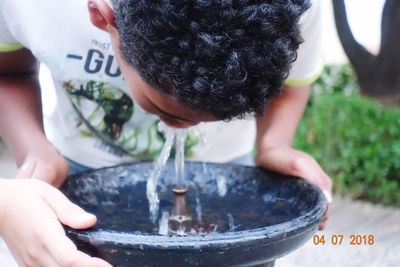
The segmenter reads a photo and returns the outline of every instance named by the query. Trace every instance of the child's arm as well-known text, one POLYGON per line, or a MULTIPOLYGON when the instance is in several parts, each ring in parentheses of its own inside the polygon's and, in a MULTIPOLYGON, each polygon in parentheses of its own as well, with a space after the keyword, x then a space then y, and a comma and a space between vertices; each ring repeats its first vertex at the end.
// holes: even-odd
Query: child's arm
POLYGON ((38 78, 38 62, 28 49, 21 49, 16 51, 4 53, 0 53, 0 134, 8 146, 15 158, 19 167, 18 177, 42 179, 51 184, 56 185, 60 185, 66 177, 68 168, 65 160, 47 140, 45 136, 43 128, 40 89, 38 78))
POLYGON ((44 267, 61 266, 102 267, 108 267, 112 266, 100 259, 91 257, 77 250, 76 246, 66 236, 60 222, 71 227, 78 229, 82 229, 90 227, 96 223, 96 217, 86 212, 69 201, 60 191, 48 184, 39 180, 33 179, 0 179, 0 235, 5 241, 16 260, 19 266, 40 266, 44 267))
MULTIPOLYGON (((36 179, 20 179, 16 180, 0 179, 0 233, 20 266, 41 266, 45 267, 56 266, 111 266, 102 260, 92 258, 77 250, 74 244, 66 237, 60 222, 75 228, 86 228, 95 224, 96 220, 94 216, 86 213, 81 209, 67 200, 58 190, 47 184, 36 179)), ((67 165, 65 160, 46 139, 43 129, 37 61, 28 50, 22 49, 14 52, 0 53, 0 133, 14 155, 20 168, 16 177, 23 178, 38 178, 57 185, 64 181, 67 171, 67 165)))
POLYGON ((257 119, 257 137, 256 146, 257 150, 256 161, 257 165, 285 174, 301 177, 318 186, 323 190, 329 202, 332 201, 331 191, 332 185, 331 179, 323 170, 312 156, 301 151, 292 148, 292 144, 297 127, 302 116, 307 103, 310 92, 310 86, 303 87, 286 87, 281 96, 276 99, 269 105, 265 114, 257 119))

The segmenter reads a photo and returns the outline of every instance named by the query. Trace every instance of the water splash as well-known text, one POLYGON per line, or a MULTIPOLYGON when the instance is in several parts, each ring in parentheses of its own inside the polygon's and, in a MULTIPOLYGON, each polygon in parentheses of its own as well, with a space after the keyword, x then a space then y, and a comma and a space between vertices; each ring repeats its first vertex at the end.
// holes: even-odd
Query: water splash
POLYGON ((185 142, 187 135, 187 130, 185 129, 175 129, 175 142, 176 146, 175 163, 175 169, 176 177, 177 181, 176 184, 178 188, 182 188, 186 187, 185 180, 184 166, 185 142))
POLYGON ((232 232, 236 230, 236 229, 240 227, 240 225, 235 225, 234 222, 234 218, 232 214, 231 213, 227 213, 228 221, 229 231, 233 231, 232 232))
POLYGON ((207 162, 202 162, 202 164, 203 174, 206 175, 210 176, 210 175, 207 164, 205 163, 207 162))
POLYGON ((200 198, 197 194, 196 196, 196 204, 195 209, 197 216, 197 221, 201 224, 203 223, 202 218, 202 208, 200 200, 200 198))
POLYGON ((159 179, 167 161, 170 155, 171 149, 175 138, 175 134, 174 129, 169 127, 163 123, 159 123, 158 128, 164 135, 166 139, 165 143, 158 158, 154 162, 153 169, 148 178, 146 188, 146 193, 149 203, 149 211, 151 222, 155 223, 157 219, 159 208, 159 198, 157 192, 157 187, 159 179))
POLYGON ((226 177, 222 175, 218 175, 216 178, 217 187, 218 191, 218 195, 221 197, 224 197, 226 195, 227 191, 227 184, 226 177))
POLYGON ((162 235, 168 235, 169 233, 169 227, 168 223, 169 219, 169 212, 167 211, 163 211, 162 214, 161 219, 159 221, 159 234, 162 235))

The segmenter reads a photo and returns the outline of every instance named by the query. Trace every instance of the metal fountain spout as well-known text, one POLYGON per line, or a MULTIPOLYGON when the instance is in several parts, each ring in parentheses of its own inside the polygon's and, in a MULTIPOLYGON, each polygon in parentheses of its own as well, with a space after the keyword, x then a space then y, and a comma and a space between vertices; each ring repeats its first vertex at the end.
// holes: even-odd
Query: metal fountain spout
POLYGON ((171 190, 173 190, 174 196, 173 205, 170 217, 168 222, 169 226, 169 230, 173 233, 180 235, 186 235, 192 228, 192 224, 193 222, 191 213, 189 208, 187 204, 186 196, 187 188, 181 187, 175 187, 171 190))

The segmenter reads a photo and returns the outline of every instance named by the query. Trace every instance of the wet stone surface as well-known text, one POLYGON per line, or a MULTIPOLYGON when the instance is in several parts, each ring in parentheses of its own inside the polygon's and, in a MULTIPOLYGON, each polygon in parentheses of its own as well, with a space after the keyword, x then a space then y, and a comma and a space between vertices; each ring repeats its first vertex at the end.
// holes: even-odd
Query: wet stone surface
MULTIPOLYGON (((185 236, 160 235, 162 227, 150 220, 149 206, 146 196, 146 180, 153 166, 150 161, 110 168, 106 168, 81 174, 70 178, 62 189, 72 201, 98 216, 98 226, 88 231, 75 231, 68 229, 67 232, 83 250, 95 256, 100 256, 119 266, 129 266, 134 262, 146 266, 188 266, 188 261, 197 266, 229 266, 245 264, 249 266, 268 262, 283 256, 303 244, 316 230, 326 208, 326 200, 321 191, 303 180, 270 172, 257 168, 231 164, 219 164, 186 162, 186 175, 188 190, 186 194, 187 204, 192 213, 193 227, 185 236)), ((173 200, 174 163, 170 160, 160 178, 158 190, 160 202, 158 213, 162 219, 165 213, 172 210, 173 200)))

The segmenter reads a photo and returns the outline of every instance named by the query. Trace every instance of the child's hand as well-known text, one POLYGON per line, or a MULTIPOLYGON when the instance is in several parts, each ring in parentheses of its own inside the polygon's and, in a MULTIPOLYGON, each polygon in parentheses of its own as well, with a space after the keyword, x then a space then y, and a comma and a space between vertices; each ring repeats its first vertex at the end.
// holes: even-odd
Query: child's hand
POLYGON ((42 180, 54 186, 60 186, 65 180, 67 176, 68 172, 68 164, 65 158, 61 156, 57 150, 46 140, 45 142, 30 149, 27 154, 23 163, 18 170, 15 178, 33 178, 42 180))
POLYGON ((257 159, 257 165, 265 168, 271 170, 285 174, 300 177, 305 179, 311 183, 316 185, 322 189, 329 203, 328 210, 320 227, 321 230, 325 227, 327 218, 329 217, 332 207, 332 185, 331 178, 326 174, 313 157, 301 151, 288 147, 272 147, 258 152, 257 159))
POLYGON ((111 265, 100 259, 91 257, 77 250, 76 246, 67 237, 60 222, 75 229, 83 229, 93 226, 96 222, 96 218, 94 215, 87 213, 82 209, 68 200, 60 191, 44 182, 34 179, 20 179, 14 180, 0 179, 0 233, 19 265, 29 267, 33 266, 50 267, 58 266, 95 267, 110 267, 111 265))

